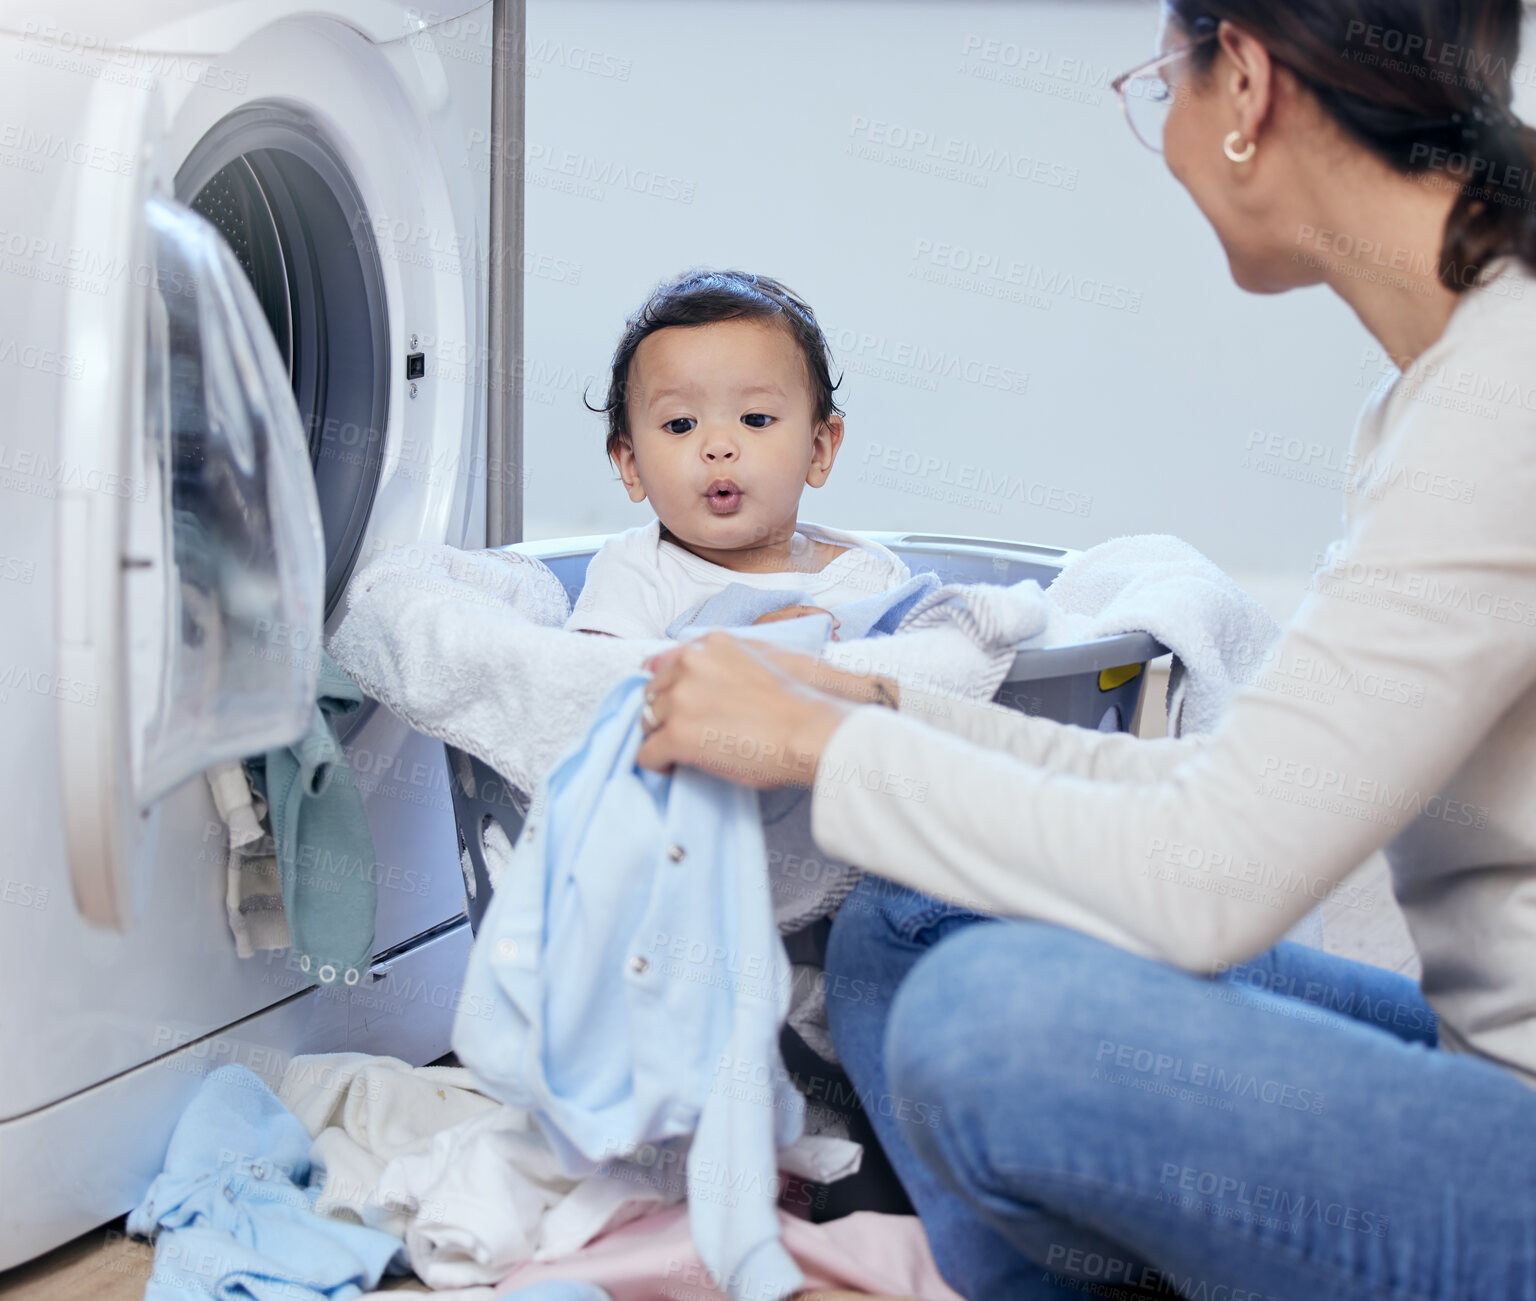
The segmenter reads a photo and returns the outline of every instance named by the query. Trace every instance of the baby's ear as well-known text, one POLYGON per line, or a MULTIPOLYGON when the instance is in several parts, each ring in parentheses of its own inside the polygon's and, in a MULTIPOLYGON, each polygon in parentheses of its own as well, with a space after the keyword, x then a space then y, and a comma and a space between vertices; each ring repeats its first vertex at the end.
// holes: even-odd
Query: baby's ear
POLYGON ((619 440, 610 455, 631 500, 636 503, 644 501, 647 495, 640 478, 631 440, 626 436, 619 440))
POLYGON ((844 424, 841 415, 834 414, 818 424, 813 440, 812 459, 807 472, 806 481, 809 486, 819 488, 827 481, 844 437, 844 424))

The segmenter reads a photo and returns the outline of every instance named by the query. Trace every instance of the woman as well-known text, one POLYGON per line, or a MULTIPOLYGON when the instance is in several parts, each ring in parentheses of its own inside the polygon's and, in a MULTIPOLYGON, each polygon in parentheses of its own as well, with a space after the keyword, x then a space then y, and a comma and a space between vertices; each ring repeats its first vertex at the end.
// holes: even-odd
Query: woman
POLYGON ((1240 693, 1213 735, 1148 743, 929 697, 754 650, 721 634, 656 660, 643 764, 695 763, 760 787, 814 770, 813 830, 824 850, 878 872, 845 905, 832 938, 828 975, 878 982, 878 1004, 831 999, 832 1026, 849 1074, 881 1104, 873 1115, 950 1280, 970 1297, 1037 1297, 1113 1288, 1216 1298, 1496 1297, 1536 1295, 1536 483, 1536 140, 1509 108, 1522 7, 1514 0, 1166 0, 1161 58, 1120 83, 1133 120, 1216 229, 1238 285, 1265 294, 1323 282, 1344 299, 1403 371, 1370 398, 1357 431, 1346 533, 1281 642, 1268 679, 1240 693), (1382 845, 1424 962, 1423 986, 1276 940, 1321 896, 1382 845), (1330 682, 1329 691, 1285 695, 1274 682, 1288 675, 1330 682))

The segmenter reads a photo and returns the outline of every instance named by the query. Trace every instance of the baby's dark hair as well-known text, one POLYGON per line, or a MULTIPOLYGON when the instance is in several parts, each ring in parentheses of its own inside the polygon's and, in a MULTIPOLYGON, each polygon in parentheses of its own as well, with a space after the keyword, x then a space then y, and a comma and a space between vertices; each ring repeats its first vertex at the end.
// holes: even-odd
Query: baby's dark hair
POLYGON ((818 423, 843 413, 833 397, 840 384, 831 380, 829 346, 811 308, 776 279, 743 271, 695 269, 657 287, 637 312, 628 319, 613 357, 609 390, 604 404, 589 408, 606 416, 608 429, 606 449, 610 458, 630 438, 626 405, 629 369, 637 348, 646 337, 664 328, 696 326, 738 319, 781 321, 804 355, 812 390, 815 418, 818 423))

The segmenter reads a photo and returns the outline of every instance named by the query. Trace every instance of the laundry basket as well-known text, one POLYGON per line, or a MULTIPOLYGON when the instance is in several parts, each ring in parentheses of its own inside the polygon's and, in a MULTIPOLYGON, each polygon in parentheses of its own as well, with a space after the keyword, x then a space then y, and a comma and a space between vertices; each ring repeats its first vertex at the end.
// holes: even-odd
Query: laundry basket
MULTIPOLYGON (((1073 645, 1021 649, 994 698, 997 703, 1027 713, 1102 731, 1124 731, 1134 719, 1145 680, 1145 664, 1166 649, 1146 633, 1126 633, 1073 645)), ((1012 584, 1032 579, 1047 587, 1074 553, 1063 549, 1005 541, 916 533, 865 533, 897 554, 914 574, 932 570, 944 582, 1012 584)), ((484 854, 484 838, 490 823, 498 823, 510 844, 515 843, 527 809, 528 795, 513 789, 479 759, 449 747, 451 790, 465 870, 468 917, 476 932, 489 901, 491 886, 484 854)), ((553 571, 574 603, 583 585, 588 563, 606 538, 593 536, 517 544, 508 548, 539 559, 553 571)))

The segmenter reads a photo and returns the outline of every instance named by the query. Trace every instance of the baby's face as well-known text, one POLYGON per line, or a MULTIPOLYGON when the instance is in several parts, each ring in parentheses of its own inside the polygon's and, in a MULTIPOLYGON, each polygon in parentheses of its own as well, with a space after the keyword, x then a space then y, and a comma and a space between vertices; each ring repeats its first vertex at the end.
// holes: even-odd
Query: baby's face
POLYGON ((802 488, 825 483, 843 434, 838 417, 818 425, 806 362, 787 328, 771 321, 737 320, 690 327, 667 327, 643 339, 630 363, 627 413, 631 444, 615 458, 632 501, 649 500, 662 524, 684 545, 702 552, 742 552, 787 542, 794 531, 802 488))

